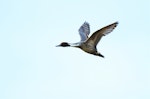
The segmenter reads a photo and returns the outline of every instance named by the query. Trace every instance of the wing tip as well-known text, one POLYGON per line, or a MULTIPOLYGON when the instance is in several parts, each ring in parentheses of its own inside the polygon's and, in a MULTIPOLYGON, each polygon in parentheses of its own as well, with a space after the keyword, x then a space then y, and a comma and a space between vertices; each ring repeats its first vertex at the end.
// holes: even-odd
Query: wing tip
POLYGON ((115 22, 113 23, 117 25, 120 23, 117 21, 115 22))
POLYGON ((117 21, 113 23, 108 26, 113 26, 113 30, 116 26, 117 28, 117 25, 120 23, 117 21))
POLYGON ((82 24, 88 24, 89 26, 89 22, 86 21, 82 24))

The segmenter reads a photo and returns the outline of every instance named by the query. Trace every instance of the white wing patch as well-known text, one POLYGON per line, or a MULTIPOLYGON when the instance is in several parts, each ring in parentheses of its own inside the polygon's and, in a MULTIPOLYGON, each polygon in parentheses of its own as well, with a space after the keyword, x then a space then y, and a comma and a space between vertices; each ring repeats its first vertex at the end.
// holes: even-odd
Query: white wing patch
POLYGON ((81 41, 85 41, 88 37, 88 36, 90 33, 90 26, 88 22, 84 22, 82 26, 79 28, 79 32, 81 39, 81 41))

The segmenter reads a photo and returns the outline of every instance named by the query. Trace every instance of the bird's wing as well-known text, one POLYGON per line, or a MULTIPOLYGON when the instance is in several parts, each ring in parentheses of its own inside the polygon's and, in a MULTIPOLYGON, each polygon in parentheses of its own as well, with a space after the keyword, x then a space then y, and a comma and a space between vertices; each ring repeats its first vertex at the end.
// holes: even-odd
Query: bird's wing
POLYGON ((88 36, 90 33, 90 26, 88 22, 84 22, 82 26, 79 28, 79 32, 81 39, 81 41, 83 41, 87 40, 88 36))
POLYGON ((87 41, 87 43, 91 43, 90 42, 94 43, 94 46, 96 46, 102 37, 103 36, 107 35, 108 34, 113 31, 113 29, 117 26, 118 22, 114 22, 116 23, 113 23, 100 29, 101 30, 98 30, 91 35, 91 36, 87 41))

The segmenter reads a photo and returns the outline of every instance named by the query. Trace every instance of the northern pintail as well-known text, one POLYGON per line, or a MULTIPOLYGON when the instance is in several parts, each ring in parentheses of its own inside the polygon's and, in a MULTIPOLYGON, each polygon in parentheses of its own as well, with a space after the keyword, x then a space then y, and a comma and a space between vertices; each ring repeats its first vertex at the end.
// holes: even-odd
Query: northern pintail
POLYGON ((88 36, 90 33, 90 26, 88 22, 84 22, 83 24, 79 29, 79 31, 78 29, 81 39, 81 41, 76 43, 71 43, 63 42, 59 45, 57 45, 57 47, 61 46, 62 47, 76 47, 81 49, 86 52, 94 55, 99 56, 104 58, 104 56, 100 53, 98 52, 96 47, 101 38, 106 35, 113 31, 113 30, 118 24, 118 22, 113 23, 100 29, 95 32, 89 37, 88 36))

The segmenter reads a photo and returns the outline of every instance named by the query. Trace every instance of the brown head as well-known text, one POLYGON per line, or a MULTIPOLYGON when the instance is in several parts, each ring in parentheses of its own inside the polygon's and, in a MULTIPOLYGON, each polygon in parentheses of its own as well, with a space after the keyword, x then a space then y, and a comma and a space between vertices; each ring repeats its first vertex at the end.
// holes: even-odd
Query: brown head
POLYGON ((57 47, 69 47, 70 45, 66 42, 62 42, 61 44, 56 46, 57 47))

